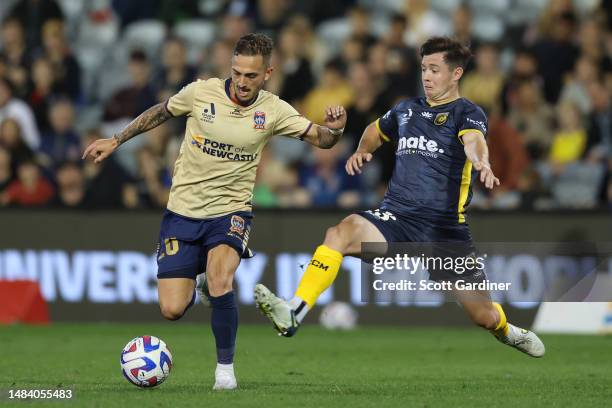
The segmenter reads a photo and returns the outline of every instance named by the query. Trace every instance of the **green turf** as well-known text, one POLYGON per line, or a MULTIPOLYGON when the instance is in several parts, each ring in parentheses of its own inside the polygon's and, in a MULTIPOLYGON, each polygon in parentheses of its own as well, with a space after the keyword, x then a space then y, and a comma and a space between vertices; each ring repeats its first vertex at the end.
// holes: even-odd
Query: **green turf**
MULTIPOLYGON (((294 339, 278 338, 268 326, 240 326, 236 368, 240 390, 220 393, 211 391, 215 363, 213 342, 208 326, 179 323, 154 325, 88 324, 55 324, 48 327, 0 326, 0 388, 55 388, 58 384, 74 389, 75 401, 52 404, 58 406, 108 407, 136 406, 151 407, 329 407, 420 407, 527 406, 610 406, 612 402, 612 338, 589 336, 543 336, 548 355, 541 359, 533 359, 498 343, 487 333, 478 329, 366 327, 350 332, 328 332, 313 326, 305 326, 294 339), (119 371, 119 355, 122 348, 132 337, 149 333, 161 337, 172 349, 175 364, 168 380, 156 389, 138 389, 125 380, 119 371)), ((10 405, 5 401, 0 401, 0 407, 10 405)), ((36 406, 48 405, 37 401, 36 406)))

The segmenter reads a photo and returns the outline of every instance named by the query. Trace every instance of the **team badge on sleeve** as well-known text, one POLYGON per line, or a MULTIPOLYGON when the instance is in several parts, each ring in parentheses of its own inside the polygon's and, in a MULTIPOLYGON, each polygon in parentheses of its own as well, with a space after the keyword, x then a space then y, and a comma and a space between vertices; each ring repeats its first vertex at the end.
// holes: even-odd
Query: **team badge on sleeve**
POLYGON ((265 122, 266 120, 265 113, 260 111, 256 111, 254 114, 254 128, 257 129, 265 129, 265 122))
POLYGON ((444 112, 442 113, 438 113, 435 118, 434 121, 435 125, 442 125, 447 121, 449 114, 449 112, 444 112))

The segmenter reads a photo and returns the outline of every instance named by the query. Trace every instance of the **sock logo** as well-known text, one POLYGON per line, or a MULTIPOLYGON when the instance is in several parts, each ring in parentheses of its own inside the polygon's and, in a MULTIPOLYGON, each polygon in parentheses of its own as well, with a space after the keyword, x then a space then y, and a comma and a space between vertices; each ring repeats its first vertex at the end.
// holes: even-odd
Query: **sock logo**
POLYGON ((319 261, 315 259, 313 259, 310 263, 310 265, 312 265, 316 267, 325 271, 327 271, 329 267, 329 265, 326 265, 319 261))

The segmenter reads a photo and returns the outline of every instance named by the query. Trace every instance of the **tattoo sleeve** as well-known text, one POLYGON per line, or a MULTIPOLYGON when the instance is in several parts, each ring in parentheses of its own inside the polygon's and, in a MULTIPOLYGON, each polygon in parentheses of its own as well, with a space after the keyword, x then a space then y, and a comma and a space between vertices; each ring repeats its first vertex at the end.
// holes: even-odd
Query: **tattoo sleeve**
POLYGON ((317 126, 316 131, 317 131, 318 147, 325 149, 328 149, 334 146, 338 141, 342 134, 343 133, 339 133, 335 135, 331 133, 327 127, 321 126, 317 126))
POLYGON ((162 102, 149 108, 137 117, 131 122, 120 132, 114 136, 115 140, 121 145, 135 136, 158 126, 172 117, 172 114, 166 109, 166 102, 162 102))

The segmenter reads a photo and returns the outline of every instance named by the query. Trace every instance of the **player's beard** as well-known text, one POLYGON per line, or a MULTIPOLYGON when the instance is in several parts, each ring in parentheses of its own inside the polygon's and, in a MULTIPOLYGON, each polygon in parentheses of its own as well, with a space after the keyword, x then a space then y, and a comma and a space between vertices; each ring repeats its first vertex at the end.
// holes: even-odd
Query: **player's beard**
POLYGON ((258 87, 250 87, 244 96, 241 95, 238 85, 234 85, 234 91, 236 99, 242 104, 247 104, 251 102, 259 92, 259 91, 262 88, 258 87))

